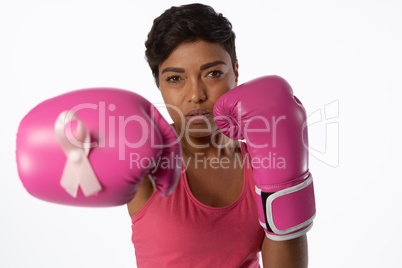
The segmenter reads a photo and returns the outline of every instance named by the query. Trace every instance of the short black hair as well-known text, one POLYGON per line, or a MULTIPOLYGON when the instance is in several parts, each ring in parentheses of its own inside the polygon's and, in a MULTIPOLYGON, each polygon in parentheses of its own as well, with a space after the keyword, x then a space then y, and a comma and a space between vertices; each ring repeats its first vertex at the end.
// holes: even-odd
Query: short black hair
POLYGON ((159 87, 159 65, 165 61, 176 47, 183 42, 193 42, 198 40, 202 40, 214 43, 219 43, 230 55, 234 70, 237 60, 235 45, 235 34, 232 29, 232 25, 229 20, 220 13, 217 13, 212 7, 202 4, 189 4, 176 7, 174 6, 167 10, 153 21, 153 25, 148 35, 148 38, 145 43, 146 48, 145 55, 154 77, 157 86, 159 87))

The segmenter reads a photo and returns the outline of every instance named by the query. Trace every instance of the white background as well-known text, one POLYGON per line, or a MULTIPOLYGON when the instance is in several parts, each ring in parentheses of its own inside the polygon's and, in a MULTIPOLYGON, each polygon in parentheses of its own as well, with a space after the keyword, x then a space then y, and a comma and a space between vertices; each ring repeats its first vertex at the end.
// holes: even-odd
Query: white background
MULTIPOLYGON (((240 66, 240 83, 267 74, 277 74, 286 78, 304 104, 309 115, 314 114, 328 104, 335 103, 335 117, 329 120, 335 128, 326 128, 325 120, 310 127, 310 146, 319 152, 318 158, 311 156, 310 167, 315 179, 317 215, 313 229, 309 233, 310 267, 402 267, 401 230, 402 226, 400 189, 401 185, 401 102, 400 97, 402 68, 402 10, 400 1, 266 1, 205 1, 231 20, 237 36, 237 47, 240 66)), ((39 102, 68 91, 87 87, 108 86, 129 89, 141 94, 154 103, 162 101, 144 57, 144 41, 154 18, 172 5, 189 3, 185 1, 146 1, 102 0, 90 1, 0 0, 0 92, 1 96, 0 227, 0 267, 135 267, 134 249, 131 243, 131 223, 125 207, 88 209, 50 204, 31 197, 24 189, 18 177, 15 159, 15 142, 18 125, 23 116, 39 102)))

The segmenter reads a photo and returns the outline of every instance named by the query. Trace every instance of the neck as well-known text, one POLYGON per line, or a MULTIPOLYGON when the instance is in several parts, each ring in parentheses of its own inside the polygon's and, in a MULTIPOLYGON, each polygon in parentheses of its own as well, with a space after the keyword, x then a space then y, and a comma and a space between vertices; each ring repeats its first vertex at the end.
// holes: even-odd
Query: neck
POLYGON ((224 135, 218 128, 215 132, 210 135, 201 137, 192 137, 188 136, 181 139, 181 145, 183 149, 183 153, 192 156, 196 154, 200 154, 208 158, 215 158, 219 159, 226 156, 232 156, 236 151, 239 146, 238 141, 232 140, 224 135))

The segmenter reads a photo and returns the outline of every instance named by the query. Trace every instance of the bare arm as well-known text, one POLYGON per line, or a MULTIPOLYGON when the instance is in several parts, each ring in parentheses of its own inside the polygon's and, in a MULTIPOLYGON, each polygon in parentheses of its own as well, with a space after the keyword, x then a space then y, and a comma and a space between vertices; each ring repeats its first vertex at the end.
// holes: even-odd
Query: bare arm
POLYGON ((127 205, 128 210, 130 217, 131 217, 141 209, 149 199, 152 195, 154 193, 154 189, 152 184, 148 176, 146 176, 142 181, 134 197, 127 205))
POLYGON ((261 248, 261 254, 264 268, 301 268, 308 267, 308 248, 307 237, 308 236, 304 235, 298 238, 286 241, 275 241, 271 240, 265 236, 261 248))

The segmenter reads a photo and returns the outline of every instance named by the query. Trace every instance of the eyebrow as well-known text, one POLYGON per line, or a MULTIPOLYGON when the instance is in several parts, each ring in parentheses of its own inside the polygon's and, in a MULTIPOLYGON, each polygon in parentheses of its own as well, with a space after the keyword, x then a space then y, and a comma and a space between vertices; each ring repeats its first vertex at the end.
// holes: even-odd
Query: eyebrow
POLYGON ((217 65, 222 64, 226 65, 227 64, 223 61, 217 60, 219 61, 216 61, 204 64, 200 66, 200 70, 204 70, 217 65))
MULTIPOLYGON (((204 64, 200 66, 200 70, 204 70, 217 65, 222 64, 226 65, 227 64, 223 61, 217 60, 219 61, 216 61, 204 64)), ((172 67, 168 67, 164 69, 163 69, 161 73, 170 72, 184 73, 185 72, 184 68, 172 67)))
POLYGON ((168 67, 161 71, 162 74, 166 72, 174 72, 183 73, 185 72, 183 68, 172 67, 168 67))

